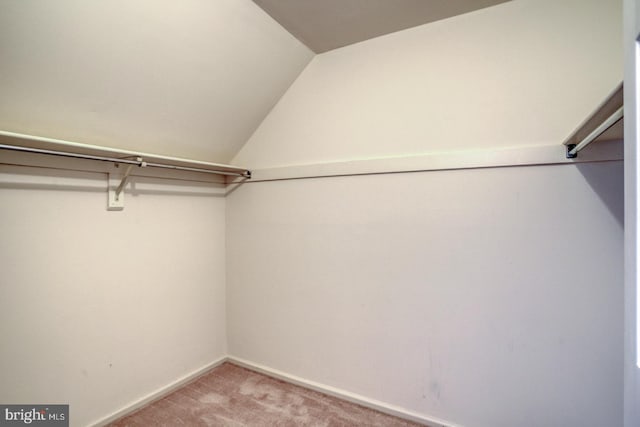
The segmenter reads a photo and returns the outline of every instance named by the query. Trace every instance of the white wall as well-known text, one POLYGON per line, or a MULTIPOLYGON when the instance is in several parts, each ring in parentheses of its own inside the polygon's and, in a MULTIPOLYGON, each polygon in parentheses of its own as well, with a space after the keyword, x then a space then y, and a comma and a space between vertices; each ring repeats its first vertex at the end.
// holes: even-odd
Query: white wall
POLYGON ((622 79, 622 0, 515 0, 490 8, 388 35, 316 56, 234 159, 237 163, 256 168, 457 150, 534 145, 560 144, 587 115, 622 79))
POLYGON ((640 83, 637 74, 640 67, 640 0, 625 0, 624 5, 625 93, 624 92, 625 136, 625 278, 625 418, 625 427, 634 427, 640 425, 640 311, 640 285, 638 251, 639 238, 638 233, 639 211, 638 206, 640 186, 638 182, 640 178, 638 163, 639 121, 640 83))
POLYGON ((3 0, 0 4, 0 130, 218 162, 227 162, 247 140, 264 117, 312 57, 312 52, 287 32, 250 0, 183 0, 178 2, 165 0, 108 1, 62 0, 44 3, 37 0, 3 0))
POLYGON ((84 426, 107 416, 158 389, 226 355, 225 292, 225 210, 224 189, 215 185, 137 178, 132 181, 140 190, 136 196, 127 190, 125 211, 106 212, 106 178, 104 174, 10 167, 3 165, 0 169, 0 326, 0 401, 4 403, 53 403, 70 404, 71 426, 84 426))
MULTIPOLYGON (((187 192, 174 181, 127 199, 125 212, 105 212, 104 175, 3 168, 0 190, 0 337, 0 402, 70 402, 73 426, 91 423, 226 354, 225 320, 232 355, 411 410, 470 426, 621 425, 622 408, 621 165, 609 164, 458 171, 257 183, 241 186, 226 199, 187 192), (585 253, 581 264, 571 262, 573 253, 585 253)), ((559 143, 620 78, 619 1, 518 0, 496 7, 318 55, 233 161, 261 167, 460 149, 559 143)), ((90 2, 67 0, 53 4, 9 0, 0 5, 0 129, 212 161, 230 160, 312 55, 248 0, 205 2, 90 2)))
POLYGON ((430 172, 261 182, 242 185, 227 197, 227 317, 230 354, 248 361, 429 416, 470 427, 615 426, 622 425, 622 327, 623 321, 622 162, 430 172))

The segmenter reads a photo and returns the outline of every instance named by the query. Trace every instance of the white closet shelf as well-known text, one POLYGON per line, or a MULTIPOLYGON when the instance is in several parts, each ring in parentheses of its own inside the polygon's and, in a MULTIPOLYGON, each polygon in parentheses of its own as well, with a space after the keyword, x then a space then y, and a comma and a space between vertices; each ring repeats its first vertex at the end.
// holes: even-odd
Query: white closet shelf
POLYGON ((125 164, 143 167, 150 167, 239 177, 251 178, 251 171, 245 168, 224 164, 214 163, 148 153, 80 143, 4 131, 0 131, 0 149, 82 159, 102 161, 118 164, 125 164))
POLYGON ((593 142, 601 141, 622 140, 624 134, 623 117, 624 111, 623 104, 623 83, 620 83, 607 97, 574 131, 563 143, 567 148, 567 158, 577 158, 578 152, 593 142))

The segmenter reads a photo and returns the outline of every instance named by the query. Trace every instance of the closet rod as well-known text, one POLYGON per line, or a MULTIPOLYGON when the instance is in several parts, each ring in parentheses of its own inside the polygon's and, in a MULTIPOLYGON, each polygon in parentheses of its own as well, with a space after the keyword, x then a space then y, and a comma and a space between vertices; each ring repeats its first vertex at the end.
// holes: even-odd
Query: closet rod
POLYGON ((247 178, 251 177, 250 170, 228 171, 173 165, 144 161, 143 157, 139 156, 134 160, 126 158, 122 158, 99 156, 61 151, 35 148, 11 145, 0 144, 0 149, 34 153, 74 158, 101 161, 122 164, 136 165, 142 167, 152 167, 186 171, 207 173, 220 175, 239 176, 247 178))
POLYGON ((580 151, 592 142, 620 120, 624 117, 624 106, 620 107, 610 116, 587 136, 580 142, 572 147, 567 151, 567 157, 575 157, 579 151, 580 151))

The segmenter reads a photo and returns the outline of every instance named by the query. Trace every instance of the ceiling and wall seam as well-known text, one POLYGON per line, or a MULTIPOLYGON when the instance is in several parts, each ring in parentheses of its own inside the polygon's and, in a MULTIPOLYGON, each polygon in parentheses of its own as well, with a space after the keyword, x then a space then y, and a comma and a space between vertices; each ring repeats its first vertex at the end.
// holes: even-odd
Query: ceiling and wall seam
POLYGON ((242 144, 238 146, 234 153, 230 156, 231 162, 233 162, 233 160, 244 147, 252 138, 255 133, 260 127, 264 121, 271 113, 291 87, 310 65, 314 61, 318 54, 314 54, 307 63, 300 71, 294 79, 292 79, 290 83, 285 90, 284 89, 278 98, 271 106, 267 112, 262 118, 256 125, 251 133, 242 144))
POLYGON ((620 0, 517 0, 398 32, 320 54, 309 64, 234 158, 232 162, 253 169, 263 169, 396 156, 412 156, 463 150, 499 149, 560 144, 622 78, 621 5, 620 0), (576 73, 577 69, 590 71, 576 73))

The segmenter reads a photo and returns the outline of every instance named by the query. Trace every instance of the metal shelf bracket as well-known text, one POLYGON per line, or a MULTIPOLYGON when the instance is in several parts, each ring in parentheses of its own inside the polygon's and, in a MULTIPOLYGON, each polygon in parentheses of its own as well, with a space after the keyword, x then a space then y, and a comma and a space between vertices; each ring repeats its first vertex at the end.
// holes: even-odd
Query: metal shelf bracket
MULTIPOLYGON (((128 164, 125 174, 109 173, 108 184, 108 201, 107 210, 113 211, 124 210, 124 190, 134 164, 128 164)), ((137 166, 142 167, 146 167, 147 165, 141 157, 136 157, 137 166)), ((115 167, 119 167, 118 163, 115 167)))

